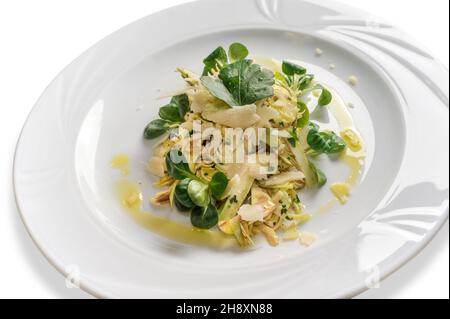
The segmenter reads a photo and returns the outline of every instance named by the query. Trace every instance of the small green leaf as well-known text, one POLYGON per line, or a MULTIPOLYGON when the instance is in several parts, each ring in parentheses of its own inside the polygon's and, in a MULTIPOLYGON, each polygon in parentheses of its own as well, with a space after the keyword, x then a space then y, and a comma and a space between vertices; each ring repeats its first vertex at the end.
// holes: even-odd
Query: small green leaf
POLYGON ((189 100, 187 95, 183 94, 172 98, 171 103, 160 108, 159 113, 160 119, 157 119, 149 123, 144 130, 144 138, 149 139, 153 139, 160 136, 166 132, 173 123, 180 123, 184 121, 184 116, 189 110, 189 100))
POLYGON ((228 59, 227 54, 224 48, 220 46, 216 49, 207 57, 203 60, 204 66, 203 74, 204 76, 210 74, 210 73, 213 69, 220 68, 228 64, 228 59))
POLYGON ((183 119, 187 112, 189 112, 190 106, 189 98, 188 98, 187 94, 184 94, 180 95, 172 97, 171 102, 169 103, 177 105, 179 109, 179 113, 182 119, 183 119))
POLYGON ((175 193, 174 191, 175 198, 182 206, 187 208, 191 209, 196 206, 195 205, 195 204, 191 199, 188 193, 188 186, 191 181, 191 179, 186 178, 188 179, 183 179, 180 183, 179 182, 175 188, 175 193))
POLYGON ((144 132, 144 138, 147 139, 153 139, 158 137, 162 135, 167 131, 170 126, 170 123, 165 120, 161 119, 156 119, 151 122, 145 127, 144 132))
POLYGON ((345 149, 346 145, 345 141, 333 132, 329 131, 325 131, 321 132, 316 127, 312 127, 308 133, 307 138, 307 142, 311 148, 315 151, 320 153, 331 154, 339 153, 345 149))
POLYGON ((248 56, 249 52, 245 45, 244 45, 240 43, 234 43, 230 45, 228 53, 229 56, 232 61, 237 61, 245 59, 248 56))
POLYGON ((283 73, 289 76, 292 76, 296 74, 298 75, 302 75, 306 73, 307 71, 307 69, 301 66, 291 62, 287 61, 283 61, 282 64, 282 69, 283 73))
POLYGON ((323 171, 318 168, 311 162, 310 161, 310 166, 312 170, 315 175, 315 177, 317 185, 319 188, 324 186, 327 182, 327 178, 323 171))
POLYGON ((159 115, 161 119, 171 122, 176 123, 181 123, 183 119, 181 118, 178 106, 174 104, 168 104, 168 105, 161 107, 159 111, 159 115))
POLYGON ((324 88, 323 90, 322 88, 322 92, 319 98, 318 103, 321 106, 325 106, 331 103, 332 99, 332 95, 331 92, 324 88))
POLYGON ((303 102, 299 100, 298 99, 297 105, 299 113, 299 116, 296 123, 297 128, 302 128, 306 126, 309 122, 310 117, 310 113, 308 108, 306 104, 303 102))
POLYGON ((255 103, 257 101, 274 95, 273 85, 275 81, 273 72, 267 69, 263 69, 259 64, 253 64, 253 60, 242 60, 226 66, 222 69, 219 74, 220 79, 238 105, 242 106, 255 103))
POLYGON ((292 147, 296 147, 298 141, 299 141, 297 133, 297 130, 295 128, 291 128, 293 129, 288 130, 288 134, 289 133, 291 137, 287 139, 289 143, 290 143, 292 147))
POLYGON ((250 60, 242 60, 228 65, 221 70, 219 74, 219 79, 206 76, 201 77, 202 83, 208 90, 211 94, 231 106, 242 106, 255 103, 257 101, 268 97, 273 96, 274 75, 270 70, 264 69, 259 65, 255 64, 250 60))
POLYGON ((317 173, 318 187, 320 187, 324 186, 327 182, 327 178, 323 171, 317 168, 317 173))
POLYGON ((299 88, 301 91, 305 90, 309 88, 313 82, 314 78, 314 75, 310 74, 305 74, 300 80, 299 88))
POLYGON ((177 198, 174 198, 174 204, 178 211, 183 212, 188 212, 192 210, 192 207, 187 207, 182 204, 181 203, 177 198))
POLYGON ((187 178, 194 179, 198 179, 198 177, 194 174, 191 171, 188 163, 182 152, 176 149, 172 149, 167 153, 165 158, 168 174, 173 178, 177 180, 182 180, 187 178))
POLYGON ((205 184, 196 180, 192 180, 189 184, 187 190, 188 193, 190 198, 194 204, 198 206, 203 207, 207 206, 210 202, 208 187, 209 186, 205 184))
POLYGON ((196 207, 192 210, 190 219, 193 226, 203 229, 209 229, 217 225, 219 219, 219 215, 217 210, 214 205, 211 204, 205 207, 196 207))
POLYGON ((233 97, 221 80, 208 76, 204 76, 200 79, 202 83, 212 95, 219 99, 223 101, 230 106, 236 106, 240 104, 236 101, 235 101, 233 97))
POLYGON ((212 193, 214 197, 219 198, 223 193, 227 187, 229 182, 227 177, 225 174, 221 172, 217 172, 212 178, 210 183, 209 185, 212 193))
POLYGON ((283 74, 279 72, 275 72, 274 77, 275 79, 280 81, 284 83, 287 83, 287 79, 286 78, 284 74, 283 76, 283 74))
POLYGON ((309 122, 308 125, 310 129, 311 129, 319 130, 320 128, 318 124, 317 126, 317 124, 313 122, 309 122))

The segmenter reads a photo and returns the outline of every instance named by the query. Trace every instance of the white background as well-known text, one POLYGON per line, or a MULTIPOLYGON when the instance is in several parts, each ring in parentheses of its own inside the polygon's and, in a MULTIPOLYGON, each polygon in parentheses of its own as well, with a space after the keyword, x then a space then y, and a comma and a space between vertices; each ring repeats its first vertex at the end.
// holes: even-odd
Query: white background
MULTIPOLYGON (((76 289, 66 289, 63 277, 53 269, 32 243, 20 221, 13 198, 11 172, 14 148, 23 123, 39 95, 56 75, 69 63, 86 49, 112 32, 137 19, 170 6, 182 3, 187 0, 62 0, 13 0, 15 1, 0 1, 0 184, 0 298, 91 298, 88 294, 76 289)), ((416 38, 448 68, 449 60, 449 2, 445 0, 413 0, 405 1, 383 0, 341 0, 341 2, 354 5, 390 21, 416 38)), ((448 222, 427 248, 409 263, 382 283, 380 288, 369 291, 360 296, 367 298, 449 298, 449 228, 448 222)))

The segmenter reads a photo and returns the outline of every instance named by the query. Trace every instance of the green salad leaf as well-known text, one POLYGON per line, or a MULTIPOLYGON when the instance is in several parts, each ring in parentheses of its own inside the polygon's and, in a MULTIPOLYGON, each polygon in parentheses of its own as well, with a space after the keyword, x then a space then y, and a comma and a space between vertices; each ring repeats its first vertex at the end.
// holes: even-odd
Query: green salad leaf
POLYGON ((305 74, 307 75, 302 76, 299 82, 298 89, 299 87, 299 90, 303 91, 311 87, 312 84, 314 80, 314 75, 310 74, 305 74))
POLYGON ((245 45, 244 45, 240 43, 234 43, 230 45, 228 53, 229 56, 232 61, 237 61, 245 59, 248 56, 249 52, 245 45))
POLYGON ((209 185, 211 190, 212 195, 216 198, 219 198, 224 192, 227 187, 229 182, 227 177, 224 173, 220 172, 218 172, 213 175, 209 185))
POLYGON ((171 98, 170 104, 173 104, 177 106, 179 110, 179 112, 181 119, 184 119, 184 116, 189 112, 190 106, 189 98, 188 98, 187 94, 183 94, 181 95, 175 96, 171 98))
POLYGON ((178 211, 183 212, 189 212, 194 208, 184 206, 177 198, 174 198, 174 204, 178 211))
POLYGON ((287 84, 287 79, 285 75, 279 72, 275 72, 274 77, 277 80, 285 84, 287 84))
POLYGON ((225 86, 221 80, 208 76, 204 76, 200 79, 204 87, 205 86, 212 95, 221 100, 230 106, 235 106, 239 105, 238 103, 233 97, 225 86))
POLYGON ((173 124, 178 124, 183 122, 185 114, 189 111, 190 104, 189 103, 189 99, 187 95, 183 94, 172 98, 170 103, 160 108, 159 113, 160 119, 157 119, 149 123, 144 130, 144 139, 153 139, 158 137, 165 133, 173 124))
POLYGON ((273 96, 274 92, 273 88, 274 82, 274 76, 273 72, 267 69, 263 69, 259 64, 253 64, 253 60, 242 60, 226 66, 222 69, 219 74, 220 79, 238 104, 236 105, 246 105, 254 103, 259 100, 273 96))
POLYGON ((145 127, 144 132, 144 138, 147 139, 153 139, 158 137, 162 135, 169 129, 170 125, 171 124, 167 121, 162 119, 157 119, 152 121, 145 127))
POLYGON ((178 106, 174 104, 168 104, 168 105, 161 107, 159 111, 159 115, 161 119, 171 122, 178 123, 182 121, 183 120, 180 114, 178 106))
POLYGON ((210 55, 203 60, 204 66, 203 75, 205 76, 211 73, 214 69, 222 67, 228 64, 228 59, 227 54, 224 48, 220 46, 214 50, 210 55))
POLYGON ((311 129, 320 130, 320 129, 319 125, 315 123, 310 121, 308 124, 308 127, 311 129))
POLYGON ((201 80, 203 85, 209 90, 211 94, 220 99, 231 106, 241 106, 251 104, 257 101, 268 97, 273 96, 274 75, 270 70, 264 69, 259 65, 253 64, 252 60, 241 60, 223 67, 219 74, 219 79, 204 76, 201 80))
POLYGON ((327 178, 324 172, 318 168, 317 167, 316 165, 311 162, 310 161, 310 166, 312 170, 315 175, 316 182, 318 187, 320 187, 324 186, 327 182, 327 178))
POLYGON ((174 204, 177 209, 182 212, 186 212, 191 211, 191 222, 193 226, 203 229, 208 229, 214 226, 218 223, 219 215, 217 208, 211 194, 222 194, 228 183, 226 176, 220 172, 215 174, 209 184, 205 181, 198 177, 191 171, 187 162, 181 151, 173 149, 166 154, 166 163, 169 175, 175 179, 180 180, 175 188, 174 195, 174 204))
POLYGON ((314 88, 314 75, 310 74, 307 74, 307 69, 299 65, 292 62, 287 61, 283 61, 282 66, 282 73, 277 74, 277 79, 285 83, 293 90, 295 95, 299 97, 310 91, 314 88))
POLYGON ((228 52, 230 60, 234 63, 229 64, 228 56, 223 47, 219 47, 215 50, 203 61, 205 66, 201 80, 204 87, 214 96, 232 107, 252 104, 259 100, 273 96, 274 75, 270 70, 262 68, 259 64, 254 64, 252 60, 246 59, 249 53, 248 49, 242 43, 234 43, 230 45, 228 52), (220 70, 218 78, 209 76, 213 70, 220 70))
POLYGON ((291 145, 292 147, 296 147, 297 143, 299 140, 297 132, 298 131, 294 128, 291 129, 287 131, 290 135, 290 136, 287 140, 291 145))
POLYGON ((193 203, 197 206, 203 207, 207 206, 210 202, 209 192, 208 185, 199 181, 195 180, 192 180, 188 185, 187 191, 189 196, 193 203))
POLYGON ((283 73, 289 76, 292 76, 296 74, 298 75, 302 75, 306 73, 307 71, 307 69, 297 64, 287 61, 283 61, 282 64, 282 69, 283 73))
POLYGON ((187 178, 195 180, 199 180, 199 178, 190 170, 189 165, 187 161, 182 152, 176 149, 171 149, 166 155, 165 161, 167 166, 168 174, 173 178, 177 180, 183 180, 187 178))
POLYGON ((218 224, 219 218, 219 214, 216 207, 210 203, 208 206, 202 207, 198 206, 193 209, 190 217, 192 225, 198 228, 203 229, 209 229, 213 227, 218 224))
POLYGON ((175 198, 181 206, 187 209, 191 209, 195 207, 195 204, 191 199, 188 193, 188 186, 189 184, 192 180, 188 178, 185 178, 187 179, 183 179, 180 183, 179 182, 175 188, 175 190, 174 194, 175 198))
POLYGON ((297 128, 302 128, 306 126, 309 122, 310 118, 310 113, 308 108, 306 104, 300 100, 298 100, 297 105, 299 113, 299 116, 296 123, 297 128))
MULTIPOLYGON (((319 106, 325 106, 331 103, 332 99, 332 95, 330 91, 324 88, 319 84, 314 84, 314 75, 310 74, 307 74, 307 69, 297 64, 287 61, 283 61, 282 66, 282 70, 284 74, 277 74, 277 79, 289 85, 295 92, 296 96, 301 96, 316 89, 322 91, 318 101, 319 106)), ((306 125, 307 121, 299 123, 301 125, 306 125)))
POLYGON ((323 171, 318 168, 317 168, 316 172, 317 176, 317 179, 318 187, 320 187, 324 186, 327 182, 327 178, 323 171))
POLYGON ((273 95, 274 74, 270 70, 264 69, 259 65, 253 64, 252 60, 242 60, 228 65, 221 70, 219 74, 219 79, 208 77, 201 77, 202 84, 207 88, 210 93, 230 106, 242 106, 254 103, 259 100, 269 97, 273 95))
POLYGON ((313 126, 309 131, 307 137, 307 142, 310 147, 315 151, 319 153, 331 154, 340 153, 345 149, 346 145, 345 141, 333 132, 329 131, 323 131, 321 132, 317 126, 313 126))
POLYGON ((332 95, 330 91, 324 88, 323 88, 320 96, 318 100, 319 107, 320 106, 325 106, 331 103, 332 99, 332 95))

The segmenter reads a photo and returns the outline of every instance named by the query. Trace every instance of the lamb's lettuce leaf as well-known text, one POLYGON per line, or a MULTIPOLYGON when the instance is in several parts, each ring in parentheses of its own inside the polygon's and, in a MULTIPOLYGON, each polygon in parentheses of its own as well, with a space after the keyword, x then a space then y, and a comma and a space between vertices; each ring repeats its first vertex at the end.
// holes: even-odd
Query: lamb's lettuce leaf
POLYGON ((228 57, 226 52, 224 48, 220 46, 217 48, 209 55, 203 60, 204 65, 203 76, 205 76, 209 74, 215 69, 222 67, 228 64, 228 57))
POLYGON ((202 77, 202 84, 208 89, 211 94, 220 99, 232 107, 237 106, 242 106, 252 104, 259 100, 273 96, 274 92, 273 88, 274 80, 274 75, 270 70, 264 69, 259 64, 253 64, 253 61, 245 59, 228 65, 221 69, 218 79, 210 77, 202 77))

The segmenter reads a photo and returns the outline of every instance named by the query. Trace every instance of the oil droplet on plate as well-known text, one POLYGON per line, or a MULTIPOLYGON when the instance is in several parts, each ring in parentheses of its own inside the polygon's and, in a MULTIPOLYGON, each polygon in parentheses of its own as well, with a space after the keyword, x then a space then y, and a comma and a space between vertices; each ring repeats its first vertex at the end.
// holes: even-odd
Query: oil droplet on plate
POLYGON ((129 157, 125 154, 117 154, 111 161, 111 167, 120 171, 123 176, 127 176, 128 175, 130 171, 129 166, 129 157))

